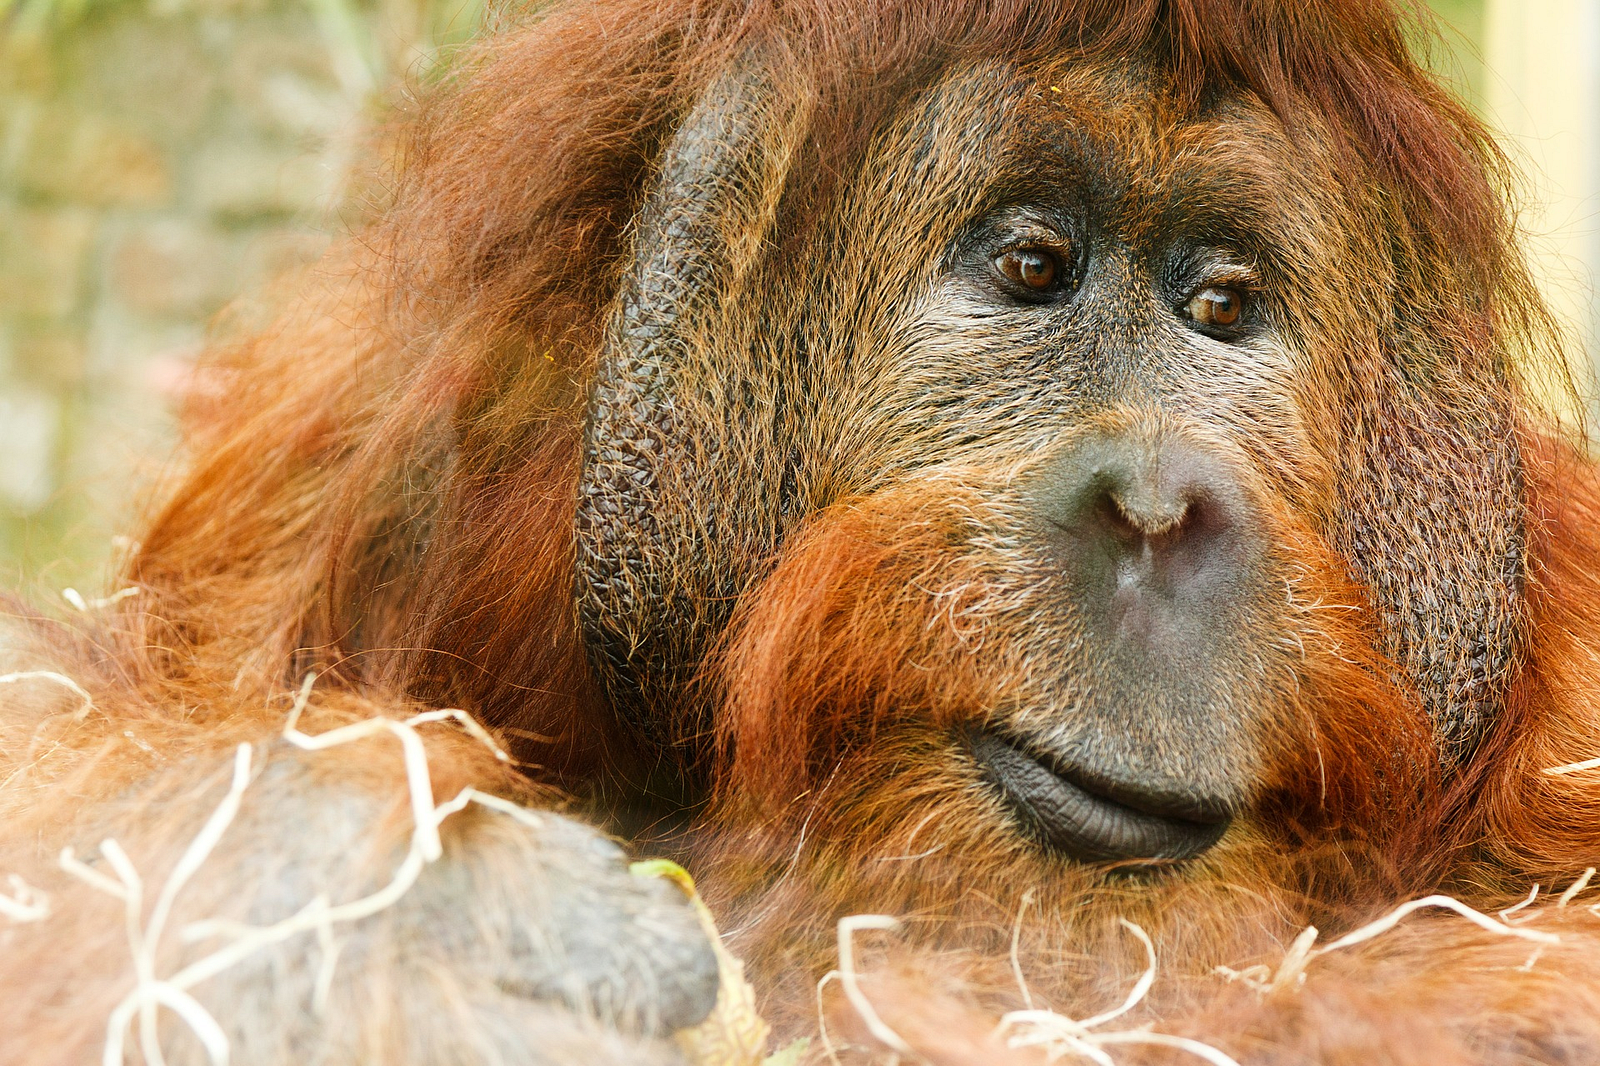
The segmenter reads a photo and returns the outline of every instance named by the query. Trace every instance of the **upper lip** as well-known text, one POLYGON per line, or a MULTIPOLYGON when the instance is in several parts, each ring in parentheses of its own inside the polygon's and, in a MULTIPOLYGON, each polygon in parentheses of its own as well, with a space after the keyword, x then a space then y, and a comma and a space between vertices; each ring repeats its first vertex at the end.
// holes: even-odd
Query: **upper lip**
POLYGON ((1016 816, 1046 845, 1083 860, 1183 860, 1199 855, 1220 840, 1232 817, 1227 802, 1179 788, 1155 788, 1125 781, 1091 768, 1066 764, 1029 746, 991 732, 970 735, 971 750, 990 781, 1000 789, 1016 816))

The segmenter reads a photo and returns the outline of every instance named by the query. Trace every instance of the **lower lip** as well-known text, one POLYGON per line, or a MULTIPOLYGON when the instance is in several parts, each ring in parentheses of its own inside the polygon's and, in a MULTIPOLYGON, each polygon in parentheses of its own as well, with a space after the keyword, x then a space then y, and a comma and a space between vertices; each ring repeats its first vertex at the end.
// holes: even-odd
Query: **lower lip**
POLYGON ((1199 822, 1143 811, 1085 790, 1014 745, 991 734, 983 733, 970 737, 971 750, 991 782, 1000 789, 1016 817, 1047 847, 1083 861, 1123 861, 1146 862, 1179 861, 1196 857, 1216 844, 1228 827, 1228 819, 1199 822))

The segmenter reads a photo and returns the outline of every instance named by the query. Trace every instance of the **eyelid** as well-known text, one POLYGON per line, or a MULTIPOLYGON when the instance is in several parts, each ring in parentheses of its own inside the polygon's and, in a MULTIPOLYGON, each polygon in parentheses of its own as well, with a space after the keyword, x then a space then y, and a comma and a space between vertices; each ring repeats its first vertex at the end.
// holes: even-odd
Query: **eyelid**
POLYGON ((1183 303, 1208 286, 1234 288, 1249 294, 1256 294, 1264 289, 1264 278, 1257 253, 1226 242, 1195 240, 1181 242, 1169 251, 1162 273, 1162 280, 1167 292, 1174 297, 1182 296, 1183 303))
POLYGON ((1260 275, 1256 268, 1250 265, 1234 261, 1224 261, 1206 265, 1196 272, 1196 277, 1191 287, 1191 293, 1197 293, 1206 288, 1233 288, 1249 294, 1258 293, 1262 287, 1260 275))
POLYGON ((991 217, 986 228, 991 239, 995 240, 997 245, 1008 247, 1020 244, 1037 243, 1064 245, 1072 243, 1071 224, 1063 226, 1064 219, 1054 217, 1052 212, 1029 208, 1012 208, 991 217))
POLYGON ((1060 253, 1064 259, 1071 253, 1073 245, 1071 239, 1053 230, 1042 230, 1027 232, 1011 231, 995 244, 992 254, 996 256, 1019 250, 1033 248, 1041 248, 1060 253))

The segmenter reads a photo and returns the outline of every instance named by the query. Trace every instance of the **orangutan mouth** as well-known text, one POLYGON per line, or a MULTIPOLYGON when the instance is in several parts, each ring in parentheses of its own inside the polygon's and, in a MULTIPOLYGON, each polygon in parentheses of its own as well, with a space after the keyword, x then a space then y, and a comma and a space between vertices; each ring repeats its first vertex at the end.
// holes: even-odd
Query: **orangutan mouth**
POLYGON ((1166 861, 1190 859, 1206 851, 1222 837, 1232 818, 1225 805, 1191 797, 1160 794, 1084 772, 1060 767, 1055 761, 1029 752, 1011 741, 987 732, 971 734, 969 744, 987 779, 1000 789, 1017 819, 1046 847, 1083 861, 1166 861))

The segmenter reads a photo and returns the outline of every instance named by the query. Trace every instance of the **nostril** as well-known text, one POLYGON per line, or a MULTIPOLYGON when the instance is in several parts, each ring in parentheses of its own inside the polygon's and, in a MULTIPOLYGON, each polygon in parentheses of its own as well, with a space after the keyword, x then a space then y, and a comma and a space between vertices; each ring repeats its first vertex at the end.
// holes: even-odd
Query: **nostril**
POLYGON ((1181 492, 1175 520, 1163 528, 1147 527, 1146 534, 1150 539, 1163 543, 1201 540, 1225 530, 1230 525, 1226 508, 1204 488, 1189 487, 1181 492))
POLYGON ((1252 508, 1234 464, 1206 448, 1175 438, 1151 439, 1117 435, 1090 438, 1062 455, 1042 476, 1035 498, 1042 518, 1056 531, 1051 538, 1063 548, 1073 582, 1104 587, 1106 596, 1115 588, 1163 589, 1173 593, 1228 571, 1257 552, 1247 546, 1252 508))
POLYGON ((1132 479, 1123 479, 1122 483, 1095 495, 1089 508, 1100 527, 1121 541, 1146 540, 1176 540, 1202 523, 1204 508, 1196 491, 1162 491, 1161 485, 1151 486, 1132 479))
POLYGON ((1111 534, 1121 540, 1130 541, 1143 536, 1146 531, 1139 519, 1132 515, 1121 497, 1116 492, 1107 492, 1099 498, 1096 509, 1099 522, 1111 534))

